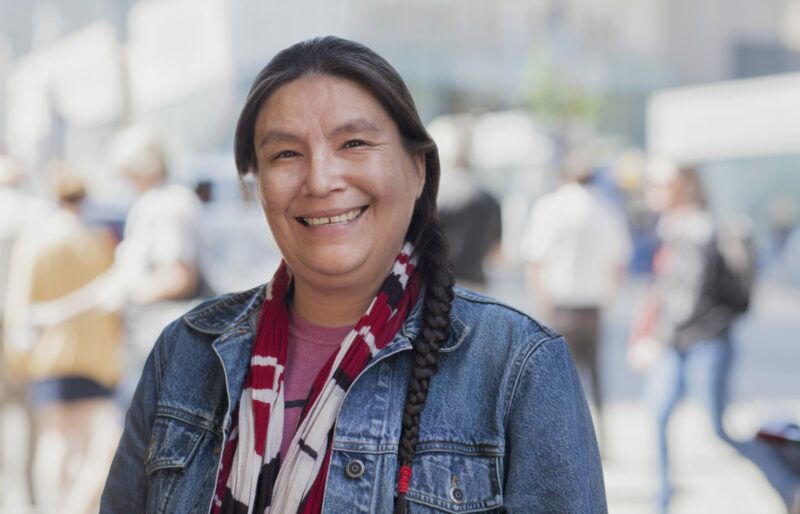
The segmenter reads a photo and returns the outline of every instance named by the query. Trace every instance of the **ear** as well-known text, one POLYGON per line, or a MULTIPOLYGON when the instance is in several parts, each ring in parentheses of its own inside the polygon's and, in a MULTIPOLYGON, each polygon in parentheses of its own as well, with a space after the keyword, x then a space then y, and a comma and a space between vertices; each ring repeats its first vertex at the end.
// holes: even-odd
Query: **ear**
POLYGON ((420 198, 426 182, 426 157, 424 152, 419 152, 413 156, 413 161, 417 182, 417 188, 415 196, 415 200, 420 198))

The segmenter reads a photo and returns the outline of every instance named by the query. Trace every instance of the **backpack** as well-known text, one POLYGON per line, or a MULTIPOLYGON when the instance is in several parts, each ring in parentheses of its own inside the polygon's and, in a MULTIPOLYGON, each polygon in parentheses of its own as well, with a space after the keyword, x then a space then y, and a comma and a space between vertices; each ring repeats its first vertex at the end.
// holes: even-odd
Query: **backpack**
POLYGON ((713 257, 716 271, 715 278, 715 292, 714 296, 717 303, 727 307, 736 314, 743 314, 749 309, 755 277, 756 265, 756 253, 753 241, 750 221, 745 219, 735 219, 721 226, 717 234, 713 251, 713 257))

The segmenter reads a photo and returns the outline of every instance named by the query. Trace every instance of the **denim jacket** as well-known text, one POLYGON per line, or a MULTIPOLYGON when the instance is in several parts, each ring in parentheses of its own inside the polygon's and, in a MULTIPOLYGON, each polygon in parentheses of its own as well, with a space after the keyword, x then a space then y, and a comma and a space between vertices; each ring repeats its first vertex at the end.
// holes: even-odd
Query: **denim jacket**
MULTIPOLYGON (((432 378, 426 405, 421 417, 419 437, 408 494, 409 512, 607 513, 602 471, 591 418, 573 364, 563 338, 514 309, 458 287, 451 311, 450 337, 440 352, 438 373, 432 378)), ((124 430, 101 500, 101 513, 208 513, 210 508, 221 452, 233 411, 245 378, 264 290, 263 286, 247 292, 220 297, 199 306, 165 328, 148 359, 127 416, 124 430)), ((397 482, 397 451, 409 372, 411 343, 421 328, 421 305, 419 301, 400 330, 351 385, 337 418, 323 505, 323 513, 392 513, 397 482)))

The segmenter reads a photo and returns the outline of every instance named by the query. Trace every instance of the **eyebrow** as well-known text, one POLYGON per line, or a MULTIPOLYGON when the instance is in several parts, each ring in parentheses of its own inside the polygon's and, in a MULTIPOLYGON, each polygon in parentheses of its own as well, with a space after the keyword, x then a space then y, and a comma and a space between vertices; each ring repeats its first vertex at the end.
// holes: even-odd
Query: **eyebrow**
POLYGON ((276 130, 270 130, 264 134, 259 143, 257 148, 261 148, 265 146, 270 143, 278 141, 288 141, 295 142, 300 141, 300 137, 294 134, 287 132, 276 130))
POLYGON ((371 122, 363 118, 356 118, 341 125, 334 129, 329 135, 329 137, 334 137, 338 135, 350 133, 361 132, 380 133, 381 131, 378 127, 371 122))

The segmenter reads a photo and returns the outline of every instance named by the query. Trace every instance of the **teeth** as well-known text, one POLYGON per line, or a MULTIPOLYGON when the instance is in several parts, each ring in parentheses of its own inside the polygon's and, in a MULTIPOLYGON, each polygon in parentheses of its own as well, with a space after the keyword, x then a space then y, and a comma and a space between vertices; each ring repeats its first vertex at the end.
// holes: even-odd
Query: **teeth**
POLYGON ((356 218, 362 213, 362 209, 356 209, 337 216, 318 218, 303 218, 304 222, 310 226, 331 225, 346 223, 356 218))

